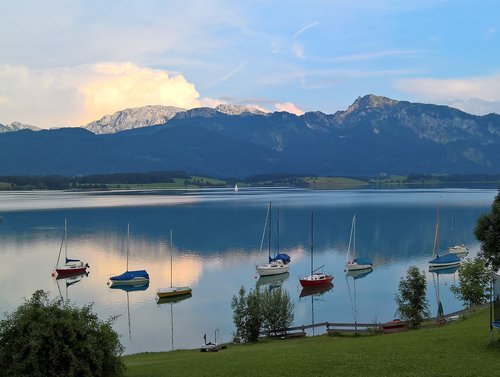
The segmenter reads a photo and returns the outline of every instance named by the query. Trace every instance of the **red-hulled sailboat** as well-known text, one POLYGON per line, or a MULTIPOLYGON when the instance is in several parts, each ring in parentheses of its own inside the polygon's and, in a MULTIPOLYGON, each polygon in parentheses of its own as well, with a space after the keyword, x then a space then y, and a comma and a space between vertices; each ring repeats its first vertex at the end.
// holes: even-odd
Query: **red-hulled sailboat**
POLYGON ((65 218, 64 233, 63 240, 62 240, 56 265, 55 269, 57 273, 57 277, 60 278, 83 274, 87 272, 87 268, 89 268, 88 263, 84 263, 78 259, 67 258, 67 222, 65 218), (63 265, 59 265, 62 249, 64 245, 65 253, 65 260, 63 265))
POLYGON ((313 222, 314 218, 313 216, 313 212, 311 212, 311 272, 309 275, 299 278, 299 281, 302 287, 315 287, 327 285, 331 283, 333 279, 333 275, 328 273, 318 272, 320 270, 325 266, 323 265, 318 268, 314 269, 313 254, 313 222))

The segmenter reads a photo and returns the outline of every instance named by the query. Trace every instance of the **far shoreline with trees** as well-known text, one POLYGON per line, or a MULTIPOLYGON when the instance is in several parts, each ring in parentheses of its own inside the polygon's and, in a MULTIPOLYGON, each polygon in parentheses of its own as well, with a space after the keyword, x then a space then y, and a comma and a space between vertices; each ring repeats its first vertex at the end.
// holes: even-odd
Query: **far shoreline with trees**
POLYGON ((158 171, 143 173, 136 172, 104 174, 65 176, 58 175, 40 176, 35 175, 19 176, 14 175, 0 176, 0 191, 62 190, 73 190, 77 191, 94 190, 154 189, 185 189, 208 188, 230 188, 237 184, 241 187, 287 187, 311 189, 350 189, 396 187, 410 188, 415 187, 454 187, 458 185, 479 185, 497 188, 500 183, 500 174, 488 175, 484 174, 464 175, 450 174, 410 174, 406 176, 398 176, 382 174, 376 177, 320 176, 312 174, 302 174, 280 173, 254 175, 246 178, 216 178, 190 174, 184 171, 158 171))

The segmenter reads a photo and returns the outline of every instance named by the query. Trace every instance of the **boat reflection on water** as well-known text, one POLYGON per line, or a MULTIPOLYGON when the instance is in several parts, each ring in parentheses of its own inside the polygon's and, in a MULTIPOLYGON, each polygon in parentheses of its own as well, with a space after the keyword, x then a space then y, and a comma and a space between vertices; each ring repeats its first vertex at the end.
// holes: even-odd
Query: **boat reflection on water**
POLYGON ((170 309, 171 329, 171 350, 174 350, 174 316, 173 307, 174 305, 192 297, 192 293, 187 293, 189 294, 159 298, 158 297, 157 304, 159 308, 162 304, 170 304, 170 309))
MULTIPOLYGON (((309 296, 311 300, 311 324, 314 326, 315 322, 314 301, 324 301, 323 296, 328 292, 334 287, 333 283, 329 283, 321 286, 316 286, 304 287, 301 291, 299 296, 299 300, 304 299, 309 296)), ((315 334, 315 327, 312 327, 311 330, 313 337, 315 334)))
POLYGON ((303 287, 301 291, 299 297, 302 298, 309 296, 315 296, 322 297, 325 293, 329 291, 334 287, 333 283, 329 283, 329 284, 323 286, 319 286, 303 287))
POLYGON ((55 279, 61 299, 64 300, 68 300, 68 287, 69 287, 80 282, 83 278, 88 276, 90 272, 86 272, 84 273, 67 276, 58 275, 55 279), (65 296, 64 299, 61 291, 60 284, 63 283, 64 281, 65 287, 65 296))
POLYGON ((353 277, 354 280, 358 280, 363 278, 367 276, 373 272, 373 268, 368 268, 370 269, 358 270, 350 270, 346 272, 346 277, 353 277))
POLYGON ((268 285, 269 286, 269 290, 271 290, 275 288, 280 288, 285 280, 290 276, 289 272, 287 272, 280 274, 276 275, 262 276, 257 280, 256 285, 257 288, 264 285, 268 285))
POLYGON ((357 330, 357 300, 356 285, 356 281, 364 278, 373 272, 372 267, 367 269, 359 270, 350 270, 346 272, 346 280, 351 307, 353 314, 353 318, 355 326, 355 330, 357 330), (353 286, 351 293, 351 286, 349 282, 349 276, 353 279, 352 287, 353 286))
POLYGON ((455 275, 459 268, 459 266, 455 266, 453 267, 443 268, 437 269, 429 268, 429 272, 431 272, 433 280, 434 289, 436 297, 437 309, 437 314, 436 316, 439 321, 444 314, 444 311, 441 299, 440 292, 440 283, 439 281, 440 275, 455 275))
POLYGON ((109 289, 113 289, 120 290, 128 292, 139 291, 144 291, 148 289, 149 287, 149 281, 145 283, 140 285, 130 284, 132 285, 110 285, 109 289))
POLYGON ((170 303, 168 304, 173 304, 178 303, 182 301, 192 297, 192 293, 188 293, 184 295, 183 295, 159 298, 157 299, 157 303, 158 305, 165 304, 170 303))
POLYGON ((148 289, 149 287, 149 280, 145 283, 140 285, 134 284, 136 285, 114 285, 112 284, 109 288, 113 290, 121 290, 126 292, 127 302, 127 316, 128 322, 129 338, 132 339, 131 334, 131 326, 130 305, 129 294, 130 292, 139 291, 144 291, 148 289))

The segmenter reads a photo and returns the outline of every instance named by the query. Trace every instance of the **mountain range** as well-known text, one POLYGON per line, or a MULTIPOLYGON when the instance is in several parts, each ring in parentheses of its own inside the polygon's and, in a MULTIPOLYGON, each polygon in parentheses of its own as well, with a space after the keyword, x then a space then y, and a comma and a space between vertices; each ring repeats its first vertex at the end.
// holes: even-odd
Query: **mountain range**
POLYGON ((475 116, 450 107, 401 101, 373 95, 368 95, 357 99, 348 109, 331 114, 311 111, 299 116, 284 112, 265 113, 258 110, 234 105, 224 105, 217 108, 198 108, 190 110, 164 106, 150 106, 122 111, 89 124, 84 128, 68 128, 34 131, 27 129, 0 134, 0 175, 76 175, 121 172, 141 172, 167 170, 184 170, 192 174, 200 174, 218 177, 245 177, 256 174, 287 173, 356 176, 368 177, 383 174, 437 173, 471 174, 478 173, 500 173, 500 115, 475 116))

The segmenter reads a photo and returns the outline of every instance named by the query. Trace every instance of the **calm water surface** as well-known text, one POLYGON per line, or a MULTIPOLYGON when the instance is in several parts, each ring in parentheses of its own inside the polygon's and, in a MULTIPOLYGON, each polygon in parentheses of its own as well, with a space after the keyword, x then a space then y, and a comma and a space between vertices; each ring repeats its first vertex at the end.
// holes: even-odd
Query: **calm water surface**
MULTIPOLYGON (((217 328, 219 341, 230 341, 234 330, 230 301, 240 287, 269 289, 280 283, 290 294, 295 304, 295 325, 326 321, 342 322, 384 322, 394 318, 396 307, 394 300, 399 280, 413 264, 426 271, 433 247, 437 208, 440 207, 440 248, 444 250, 454 242, 467 244, 473 256, 479 249, 472 232, 478 216, 488 211, 497 191, 493 189, 450 189, 315 191, 288 189, 241 189, 237 194, 228 189, 198 191, 83 193, 57 192, 9 192, 0 194, 0 318, 17 307, 37 289, 50 290, 51 296, 67 298, 79 305, 93 302, 95 311, 103 318, 119 315, 114 325, 128 353, 199 347, 205 333, 212 342, 217 328), (269 200, 280 213, 279 247, 292 257, 289 276, 281 282, 268 282, 256 279, 255 265, 267 261, 267 250, 259 251, 269 200), (314 210, 314 259, 317 266, 325 264, 325 270, 334 273, 334 286, 324 294, 302 297, 298 276, 308 272, 310 263, 310 212, 314 210), (52 276, 61 242, 65 217, 68 222, 68 255, 90 263, 90 274, 79 279, 55 280, 52 276), (357 254, 369 257, 374 261, 375 270, 370 274, 360 279, 346 278, 343 271, 353 213, 357 216, 357 254), (149 286, 137 291, 113 290, 106 284, 110 276, 122 273, 126 269, 127 223, 131 224, 129 251, 129 269, 146 269, 152 278, 149 286), (156 289, 170 285, 170 255, 173 251, 173 285, 190 285, 194 291, 192 297, 177 303, 156 305, 156 289), (169 241, 169 227, 173 228, 173 248, 169 241), (455 233, 451 229, 455 212, 455 233)), ((427 272, 429 304, 433 315, 437 312, 436 295, 440 296, 446 313, 463 308, 448 289, 457 280, 457 273, 436 275, 427 272)), ((279 245, 274 233, 273 251, 279 245)))

